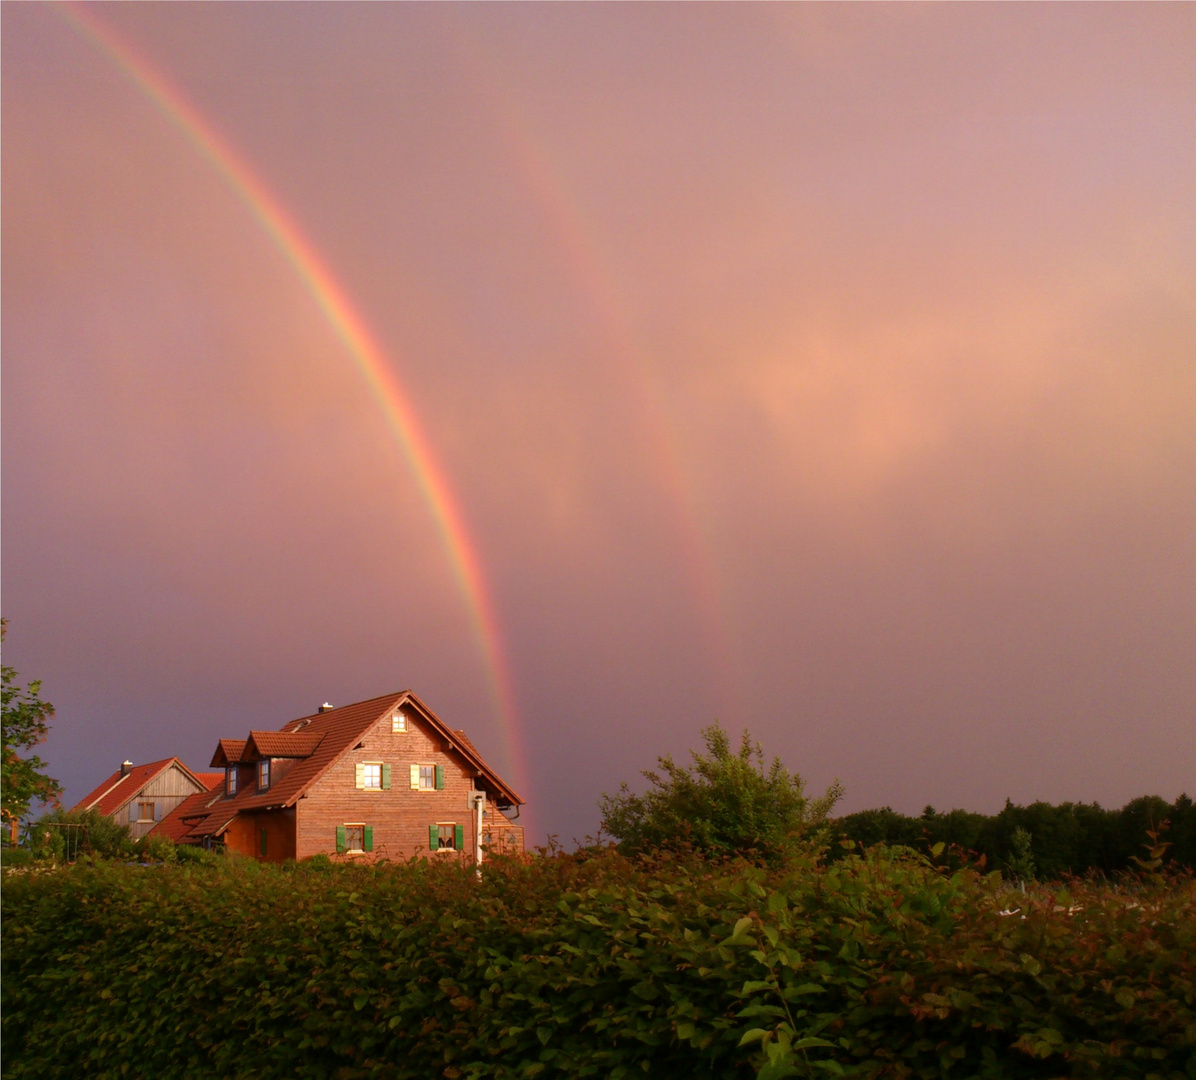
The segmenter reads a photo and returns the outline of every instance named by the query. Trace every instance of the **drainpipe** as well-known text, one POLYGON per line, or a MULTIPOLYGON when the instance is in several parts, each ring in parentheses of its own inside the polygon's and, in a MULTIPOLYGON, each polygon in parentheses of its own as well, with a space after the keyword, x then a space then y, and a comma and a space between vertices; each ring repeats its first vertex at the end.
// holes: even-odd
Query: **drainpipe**
POLYGON ((475 814, 475 862, 476 872, 480 877, 483 858, 483 819, 486 797, 484 792, 478 792, 470 796, 475 814))

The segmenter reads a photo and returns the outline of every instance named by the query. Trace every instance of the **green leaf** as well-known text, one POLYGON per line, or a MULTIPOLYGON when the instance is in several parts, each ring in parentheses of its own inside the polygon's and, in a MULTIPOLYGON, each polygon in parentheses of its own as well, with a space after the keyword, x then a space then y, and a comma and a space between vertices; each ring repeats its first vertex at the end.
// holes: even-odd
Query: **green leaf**
POLYGON ((1113 999, 1124 1009, 1130 1009, 1136 1004, 1136 996, 1133 990, 1127 987, 1123 987, 1116 992, 1113 999))
POLYGON ((738 1045, 743 1046, 764 1039, 769 1033, 766 1029, 758 1028, 751 1028, 741 1038, 738 1045))
POLYGON ((827 1040, 811 1036, 800 1038, 792 1044, 794 1049, 805 1049, 815 1047, 829 1047, 834 1048, 836 1044, 827 1040))

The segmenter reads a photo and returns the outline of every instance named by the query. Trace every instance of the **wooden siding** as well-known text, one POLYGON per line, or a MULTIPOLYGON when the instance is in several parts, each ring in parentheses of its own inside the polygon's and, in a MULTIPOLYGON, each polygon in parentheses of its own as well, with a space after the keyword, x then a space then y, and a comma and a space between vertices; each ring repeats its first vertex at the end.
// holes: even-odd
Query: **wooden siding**
POLYGON ((112 815, 116 822, 129 825, 130 834, 135 840, 144 837, 158 823, 186 799, 203 788, 190 779, 177 765, 172 765, 147 783, 143 788, 112 815), (130 813, 142 801, 152 801, 155 805, 155 821, 130 821, 130 813))
POLYGON ((241 813, 226 830, 223 838, 228 851, 265 861, 279 863, 296 857, 295 832, 296 814, 293 808, 285 810, 241 813), (261 836, 263 829, 266 834, 266 855, 261 855, 261 836))
MULTIPOLYGON (((448 751, 440 738, 409 713, 407 732, 392 732, 389 713, 365 733, 358 748, 350 749, 296 805, 296 856, 303 859, 322 852, 336 857, 336 827, 347 823, 373 826, 373 852, 338 856, 343 859, 403 859, 429 851, 429 826, 448 823, 463 826, 463 852, 455 855, 473 860, 476 816, 469 803, 474 791, 474 772, 448 751), (380 762, 391 765, 391 786, 389 790, 364 790, 356 788, 356 766, 363 762, 380 762), (410 784, 410 765, 440 765, 444 771, 443 790, 414 790, 410 784)), ((487 801, 490 813, 505 821, 499 810, 487 801)), ((452 851, 436 854, 440 858, 454 858, 452 851)))

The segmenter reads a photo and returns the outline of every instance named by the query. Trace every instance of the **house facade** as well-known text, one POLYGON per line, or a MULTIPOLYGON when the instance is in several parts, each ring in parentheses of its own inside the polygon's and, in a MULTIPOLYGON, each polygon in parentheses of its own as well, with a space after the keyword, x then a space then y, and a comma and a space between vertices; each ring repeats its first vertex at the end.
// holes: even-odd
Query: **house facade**
POLYGON ((178 809, 163 829, 180 843, 198 843, 274 862, 324 853, 338 859, 404 859, 419 854, 479 861, 488 852, 523 852, 523 830, 504 814, 524 802, 486 763, 463 731, 451 729, 409 690, 338 708, 328 705, 275 731, 250 731, 245 739, 220 739, 210 765, 223 771, 223 783, 212 791, 196 795, 178 809))
POLYGON ((175 757, 137 766, 127 760, 99 786, 73 807, 72 811, 95 811, 129 826, 131 836, 138 839, 147 835, 162 821, 193 795, 207 792, 211 786, 224 778, 219 774, 195 773, 175 757))

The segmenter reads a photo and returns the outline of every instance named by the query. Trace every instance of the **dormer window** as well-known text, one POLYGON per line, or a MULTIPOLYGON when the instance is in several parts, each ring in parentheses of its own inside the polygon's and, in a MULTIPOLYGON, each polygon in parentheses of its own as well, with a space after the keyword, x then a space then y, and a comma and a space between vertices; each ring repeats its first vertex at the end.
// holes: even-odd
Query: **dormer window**
POLYGON ((258 786, 259 790, 263 790, 269 787, 270 783, 270 759, 264 759, 258 762, 258 786))
POLYGON ((408 731, 407 720, 407 715, 398 709, 392 716, 392 733, 404 733, 408 731))
POLYGON ((235 795, 237 791, 237 767, 233 765, 226 766, 226 793, 229 797, 235 795))

